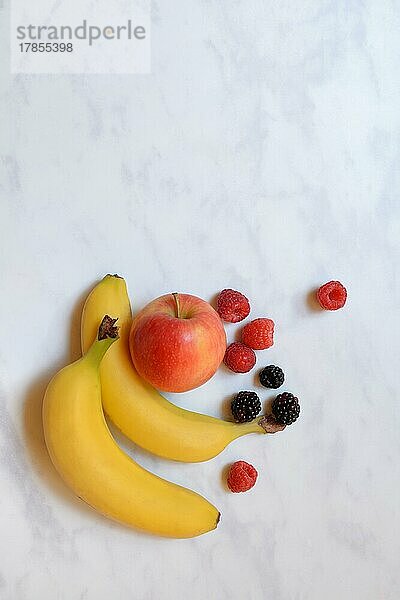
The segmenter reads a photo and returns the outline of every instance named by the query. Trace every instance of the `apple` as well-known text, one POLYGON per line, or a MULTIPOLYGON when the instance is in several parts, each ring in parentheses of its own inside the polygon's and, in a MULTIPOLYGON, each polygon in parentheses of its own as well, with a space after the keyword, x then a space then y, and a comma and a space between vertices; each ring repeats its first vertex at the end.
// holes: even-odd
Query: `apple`
POLYGON ((130 351, 133 363, 140 376, 159 390, 171 392, 184 392, 200 386, 212 377, 223 360, 226 348, 226 334, 221 320, 218 314, 210 304, 199 298, 190 294, 172 293, 159 297, 151 302, 137 314, 132 323, 129 341, 130 351))

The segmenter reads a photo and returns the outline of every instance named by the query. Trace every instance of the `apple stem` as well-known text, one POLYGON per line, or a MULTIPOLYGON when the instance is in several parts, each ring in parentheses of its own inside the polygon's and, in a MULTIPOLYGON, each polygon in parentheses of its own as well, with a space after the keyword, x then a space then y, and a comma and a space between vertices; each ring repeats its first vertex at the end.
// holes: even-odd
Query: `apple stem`
POLYGON ((176 316, 177 318, 181 318, 180 307, 179 296, 180 295, 176 292, 171 294, 173 295, 175 301, 176 309, 176 316))

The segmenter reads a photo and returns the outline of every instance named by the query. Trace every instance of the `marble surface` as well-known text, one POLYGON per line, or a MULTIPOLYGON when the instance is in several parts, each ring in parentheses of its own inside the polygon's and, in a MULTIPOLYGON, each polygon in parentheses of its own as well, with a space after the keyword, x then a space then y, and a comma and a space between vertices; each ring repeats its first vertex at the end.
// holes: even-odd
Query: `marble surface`
MULTIPOLYGON (((1 600, 174 600, 190 597, 194 600, 398 600, 400 593, 399 559, 400 502, 398 369, 400 214, 399 205, 400 77, 400 9, 396 1, 202 1, 186 0, 173 5, 153 2, 153 67, 149 76, 10 76, 7 61, 7 5, 2 8, 1 125, 1 207, 0 484, 0 596, 1 600), (276 436, 242 438, 208 464, 180 465, 157 459, 120 440, 139 462, 158 474, 201 492, 221 508, 222 520, 216 532, 188 541, 160 539, 131 531, 100 517, 71 495, 53 470, 43 444, 40 413, 43 391, 53 372, 79 354, 78 330, 82 301, 95 281, 109 271, 126 276, 135 310, 163 292, 182 290, 210 299, 224 286, 244 290, 252 301, 253 316, 270 315, 276 322, 276 343, 271 350, 258 354, 258 364, 280 363, 288 374, 286 388, 301 397, 302 414, 298 424, 276 436), (235 459, 249 460, 261 473, 256 487, 245 495, 231 495, 224 489, 221 473, 235 459), (316 310, 311 291, 332 277, 342 280, 350 290, 347 308, 334 314, 316 310)), ((230 393, 254 386, 253 374, 233 376, 222 369, 205 387, 173 399, 182 406, 222 416, 230 393)), ((237 328, 228 326, 228 337, 233 340, 237 328)), ((263 401, 272 395, 260 391, 263 401)))

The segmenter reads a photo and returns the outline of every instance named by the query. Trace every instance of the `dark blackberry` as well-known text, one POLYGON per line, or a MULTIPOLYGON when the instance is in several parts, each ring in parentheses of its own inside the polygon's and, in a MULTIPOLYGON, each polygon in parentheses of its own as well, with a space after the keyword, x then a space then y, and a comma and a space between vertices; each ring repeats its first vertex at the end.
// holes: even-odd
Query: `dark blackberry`
POLYGON ((295 422, 299 416, 300 412, 300 407, 299 402, 297 397, 290 393, 286 392, 278 395, 274 400, 272 404, 272 412, 277 422, 283 425, 289 425, 295 422))
POLYGON ((269 365, 260 371, 259 378, 260 382, 264 387, 276 389, 283 385, 284 381, 284 374, 281 368, 277 366, 273 365, 269 365))
POLYGON ((255 392, 247 391, 241 391, 233 398, 231 405, 231 410, 235 421, 242 423, 252 421, 261 411, 261 403, 259 397, 255 392))

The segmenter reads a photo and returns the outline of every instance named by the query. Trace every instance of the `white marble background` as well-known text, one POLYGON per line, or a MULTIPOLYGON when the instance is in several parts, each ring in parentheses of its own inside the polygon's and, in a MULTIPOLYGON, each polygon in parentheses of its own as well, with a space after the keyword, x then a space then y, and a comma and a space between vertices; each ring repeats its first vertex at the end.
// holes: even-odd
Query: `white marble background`
MULTIPOLYGON (((6 8, 1 14, 1 192, 0 497, 0 598, 4 600, 208 600, 398 600, 400 593, 399 367, 399 279, 400 5, 395 0, 183 1, 153 4, 153 71, 151 76, 9 76, 6 8), (128 446, 141 463, 157 473, 202 492, 222 509, 222 522, 216 532, 190 541, 157 539, 125 529, 96 515, 69 493, 52 469, 43 445, 39 406, 47 381, 59 367, 78 355, 78 324, 82 299, 96 280, 107 272, 117 272, 127 277, 135 310, 163 292, 181 290, 209 298, 228 285, 245 291, 253 302, 253 316, 270 315, 277 323, 276 345, 259 356, 259 367, 272 362, 285 367, 288 389, 298 394, 302 403, 302 417, 293 428, 270 438, 243 438, 212 462, 196 465, 171 464, 128 446), (231 495, 222 487, 221 472, 230 461, 244 458, 260 469, 258 485, 248 494, 231 495), (335 314, 317 311, 307 294, 319 284, 333 278, 341 279, 349 289, 348 306, 335 314)), ((228 395, 253 384, 251 375, 235 376, 221 370, 204 388, 176 399, 181 405, 221 415, 228 395)))

